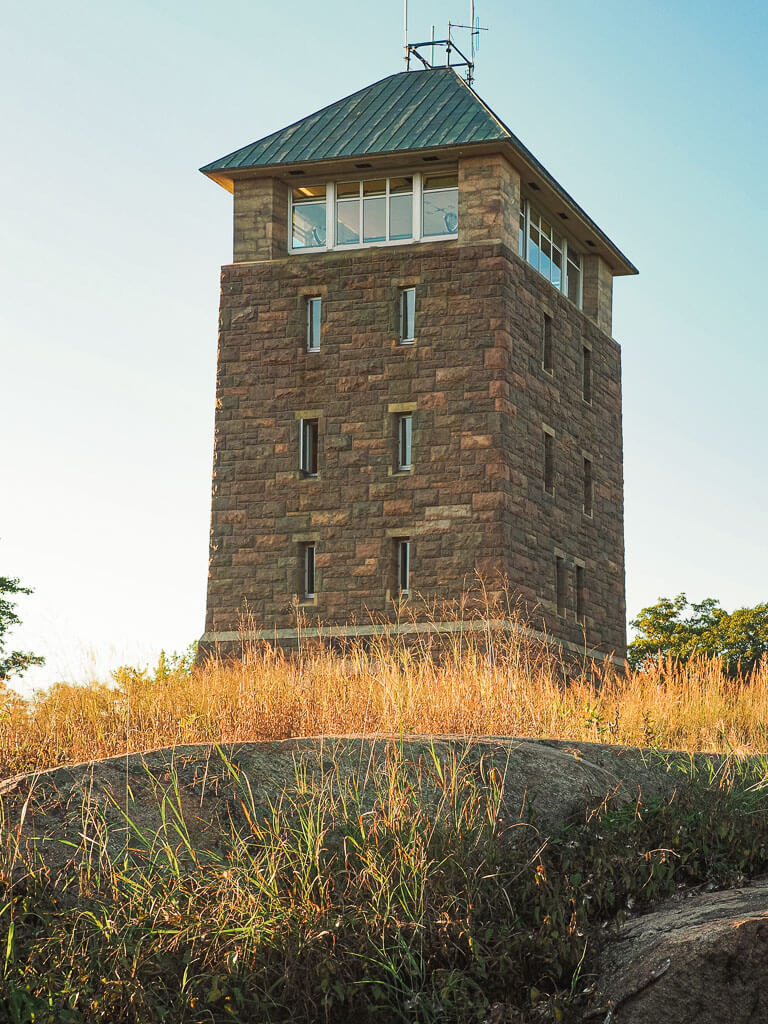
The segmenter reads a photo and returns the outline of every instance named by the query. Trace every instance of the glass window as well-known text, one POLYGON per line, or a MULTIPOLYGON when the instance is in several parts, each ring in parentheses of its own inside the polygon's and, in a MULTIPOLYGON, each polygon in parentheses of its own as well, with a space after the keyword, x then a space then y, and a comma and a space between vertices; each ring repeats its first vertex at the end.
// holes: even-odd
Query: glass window
POLYGON ((295 188, 292 192, 292 247, 296 249, 321 247, 326 245, 326 185, 313 185, 295 188))
POLYGON ((315 598, 315 543, 308 543, 303 546, 303 597, 307 600, 315 598))
POLYGON ((577 306, 581 307, 581 257, 540 213, 526 200, 521 200, 518 255, 525 260, 551 282, 555 288, 565 293, 577 306))
POLYGON ((354 182, 341 182, 336 185, 336 240, 338 245, 383 242, 413 238, 413 176, 402 176, 395 178, 370 179, 354 182))
POLYGON ((586 583, 585 568, 577 564, 576 569, 576 620, 583 625, 586 623, 586 583))
POLYGON ((424 237, 436 236, 456 233, 458 226, 458 174, 429 175, 424 177, 422 207, 422 233, 424 237))
POLYGON ((592 353, 590 348, 583 346, 582 351, 582 382, 583 400, 591 405, 592 399, 592 353))
POLYGON ((412 343, 415 339, 415 288, 409 288, 401 291, 400 296, 400 334, 399 339, 401 344, 405 344, 412 343))
POLYGON ((412 414, 405 414, 398 417, 398 453, 397 468, 401 471, 406 471, 412 469, 412 414))
POLYGON ((543 434, 544 446, 544 490, 551 495, 554 494, 554 449, 555 439, 553 435, 545 430, 543 434))
POLYGON ((592 517, 593 513, 593 484, 592 463, 591 459, 584 457, 583 464, 583 510, 585 515, 592 517))
POLYGON ((556 604, 558 616, 562 618, 566 617, 567 599, 567 579, 565 561, 562 557, 556 555, 555 576, 556 604))
POLYGON ((548 314, 544 314, 543 319, 542 344, 542 367, 545 372, 553 375, 553 356, 552 333, 552 319, 548 314))
POLYGON ((569 246, 568 250, 567 271, 567 284, 566 291, 569 299, 581 307, 581 258, 569 246))
POLYGON ((397 541, 397 558, 398 592, 399 596, 405 597, 409 594, 410 584, 410 563, 411 559, 410 544, 409 540, 403 539, 397 541))
POLYGON ((318 468, 318 419, 301 419, 300 424, 300 446, 299 459, 300 471, 306 476, 317 476, 318 468))
POLYGON ((307 299, 307 351, 318 351, 320 348, 321 330, 322 306, 322 301, 320 297, 307 299))

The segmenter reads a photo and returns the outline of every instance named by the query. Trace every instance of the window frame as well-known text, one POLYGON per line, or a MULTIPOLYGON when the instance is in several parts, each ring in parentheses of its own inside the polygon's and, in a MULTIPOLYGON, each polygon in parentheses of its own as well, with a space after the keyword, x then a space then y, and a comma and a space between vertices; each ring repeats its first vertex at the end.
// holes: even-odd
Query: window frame
POLYGON ((400 289, 399 314, 399 345, 412 345, 416 342, 415 329, 416 295, 416 290, 415 286, 400 289), (412 306, 410 322, 410 334, 406 334, 403 324, 408 321, 408 308, 410 295, 412 298, 412 306))
POLYGON ((312 601, 316 598, 317 594, 316 561, 316 544, 313 540, 302 544, 302 581, 303 601, 312 601))
POLYGON ((319 352, 321 347, 322 327, 322 296, 307 296, 305 300, 307 313, 306 352, 319 352), (317 327, 317 336, 315 336, 313 311, 315 304, 318 304, 319 313, 317 327))
POLYGON ((556 438, 555 431, 545 424, 542 424, 543 450, 543 492, 551 497, 555 496, 555 442, 556 438))
POLYGON ((410 537, 401 537, 396 539, 397 571, 397 594, 399 599, 407 599, 411 591, 411 541, 410 537))
MULTIPOLYGON (((331 251, 353 251, 362 249, 408 245, 427 242, 457 240, 459 232, 459 224, 455 233, 424 236, 422 229, 423 186, 424 171, 405 171, 401 173, 368 174, 364 177, 340 177, 325 182, 326 196, 326 243, 322 246, 309 246, 293 247, 294 232, 293 227, 294 189, 303 187, 295 182, 288 182, 288 255, 315 254, 331 251), (413 178, 412 203, 412 234, 410 238, 370 242, 345 243, 339 244, 336 237, 336 191, 338 185, 355 181, 361 183, 360 212, 360 228, 362 234, 362 183, 371 180, 379 180, 383 177, 387 182, 386 191, 387 201, 390 197, 390 182, 392 178, 409 177, 413 178)), ((429 175, 437 176, 445 170, 446 174, 453 173, 453 168, 430 170, 429 175)), ((320 187, 324 183, 308 181, 304 187, 320 187)), ((389 234, 389 200, 387 202, 386 211, 387 234, 389 234)))
POLYGON ((413 468, 413 412, 397 414, 397 472, 410 472, 413 468))
POLYGON ((586 569, 584 565, 577 561, 575 562, 575 607, 574 612, 576 621, 585 628, 586 625, 586 612, 587 596, 586 569))
POLYGON ((591 406, 593 403, 593 379, 592 348, 590 345, 582 344, 582 399, 586 404, 591 406))
POLYGON ((565 557, 555 553, 555 607, 558 618, 563 619, 567 619, 568 593, 568 569, 565 557))
POLYGON ((594 467, 592 458, 583 454, 583 512, 585 516, 591 519, 594 517, 594 467))
POLYGON ((541 363, 542 371, 546 373, 550 376, 554 376, 554 360, 552 330, 552 316, 546 312, 543 314, 542 333, 542 356, 541 363))
POLYGON ((319 466, 319 420, 315 418, 300 418, 299 423, 299 472, 305 478, 317 478, 319 466))

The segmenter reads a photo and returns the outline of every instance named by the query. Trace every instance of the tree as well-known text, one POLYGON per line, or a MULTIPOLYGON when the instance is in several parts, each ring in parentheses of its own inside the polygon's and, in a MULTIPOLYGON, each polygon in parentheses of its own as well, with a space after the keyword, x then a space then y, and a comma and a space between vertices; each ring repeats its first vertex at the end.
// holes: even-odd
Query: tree
POLYGON ((29 652, 17 651, 5 652, 6 635, 12 627, 18 625, 21 621, 16 613, 16 603, 8 599, 9 595, 32 594, 31 590, 21 586, 19 579, 0 577, 0 682, 21 674, 30 666, 44 664, 44 658, 29 652))
POLYGON ((628 661, 633 668, 638 668, 660 656, 687 661, 693 656, 718 657, 727 673, 749 672, 768 655, 768 603, 761 603, 752 608, 742 608, 728 614, 714 598, 706 598, 700 603, 689 603, 686 594, 682 593, 671 599, 662 597, 656 604, 645 608, 629 624, 638 631, 628 648, 628 661))

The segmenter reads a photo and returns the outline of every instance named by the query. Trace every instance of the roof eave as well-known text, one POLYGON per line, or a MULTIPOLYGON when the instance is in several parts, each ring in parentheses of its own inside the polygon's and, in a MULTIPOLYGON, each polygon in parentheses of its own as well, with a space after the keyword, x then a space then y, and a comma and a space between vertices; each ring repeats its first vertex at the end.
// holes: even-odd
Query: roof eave
POLYGON ((470 151, 474 154, 501 152, 506 154, 522 174, 524 185, 540 194, 544 205, 563 220, 562 230, 584 246, 587 253, 601 256, 608 264, 615 276, 637 275, 638 270, 623 253, 522 143, 511 132, 509 138, 413 150, 352 154, 341 157, 296 163, 265 164, 235 168, 226 168, 207 165, 199 171, 231 193, 236 179, 263 177, 287 178, 315 172, 331 175, 361 172, 355 164, 364 161, 373 169, 399 163, 415 163, 428 157, 430 162, 457 158, 470 151))

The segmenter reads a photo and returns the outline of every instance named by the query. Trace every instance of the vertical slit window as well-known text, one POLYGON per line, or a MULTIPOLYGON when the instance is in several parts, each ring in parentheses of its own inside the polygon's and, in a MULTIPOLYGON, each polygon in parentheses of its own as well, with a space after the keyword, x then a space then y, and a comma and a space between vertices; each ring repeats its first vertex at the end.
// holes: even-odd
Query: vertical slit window
POLYGON ((583 345, 582 352, 582 392, 584 401, 591 404, 592 400, 592 350, 588 347, 583 345))
POLYGON ((321 338, 322 308, 322 301, 320 297, 307 298, 307 351, 312 352, 319 351, 321 338))
POLYGON ((553 374, 553 354, 552 331, 552 319, 548 314, 544 314, 543 320, 542 339, 542 367, 545 372, 553 374))
POLYGON ((398 449, 397 468, 401 471, 409 471, 412 467, 412 414, 405 414, 398 417, 398 449))
POLYGON ((407 539, 401 539, 396 542, 397 548, 397 566, 398 596, 403 597, 408 596, 410 589, 411 547, 411 542, 407 539))
POLYGON ((318 467, 318 419, 301 419, 300 424, 300 458, 299 462, 300 470, 305 476, 317 477, 318 467))
POLYGON ((583 510, 585 515, 593 517, 593 472, 592 461, 589 457, 584 457, 583 462, 583 510))
POLYGON ((400 326, 399 339, 401 344, 411 344, 415 339, 415 296, 416 292, 415 288, 405 288, 400 293, 400 326))
POLYGON ((557 615, 562 618, 566 617, 567 605, 567 572, 564 558, 560 556, 556 556, 555 561, 555 579, 556 601, 557 615))
POLYGON ((291 214, 292 226, 292 249, 298 249, 324 247, 326 243, 326 184, 297 187, 292 192, 291 214))
POLYGON ((303 596, 305 600, 312 600, 315 596, 316 590, 315 567, 315 543, 307 543, 303 545, 303 596))
POLYGON ((583 566, 577 565, 576 568, 576 620, 584 626, 586 619, 586 593, 585 570, 583 566))
POLYGON ((554 495, 554 453, 555 439, 554 435, 547 430, 543 431, 544 454, 544 489, 547 494, 554 495))

